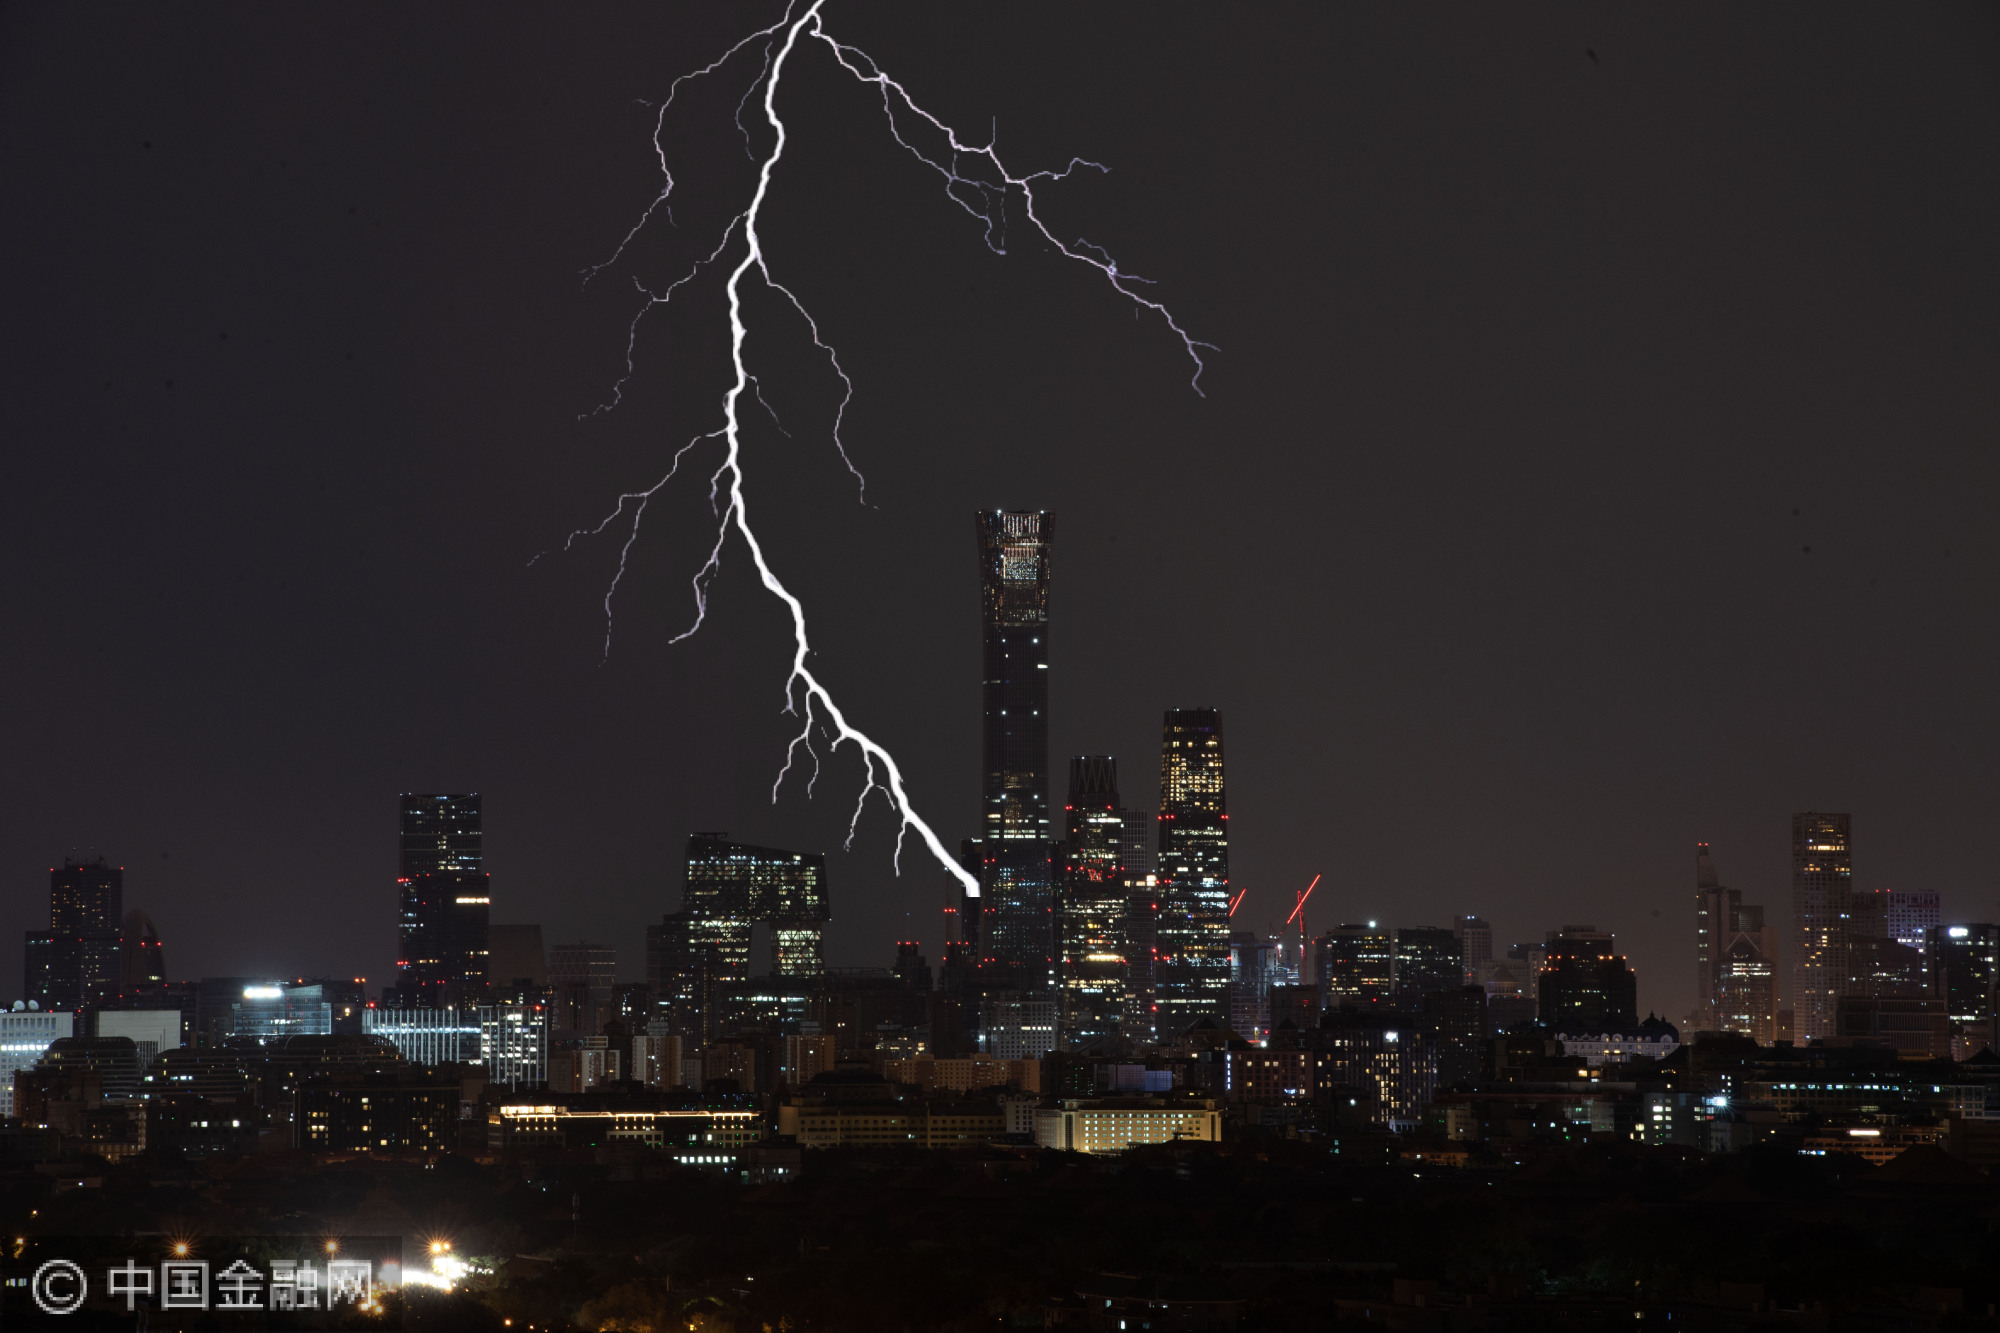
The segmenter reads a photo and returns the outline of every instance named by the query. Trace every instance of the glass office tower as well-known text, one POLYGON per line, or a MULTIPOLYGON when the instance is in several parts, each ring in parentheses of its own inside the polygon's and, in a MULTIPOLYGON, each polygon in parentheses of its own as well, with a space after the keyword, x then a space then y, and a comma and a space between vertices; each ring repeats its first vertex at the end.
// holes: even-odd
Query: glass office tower
POLYGON ((981 567, 983 626, 983 783, 979 851, 982 893, 979 939, 981 971, 986 984, 1043 992, 1054 984, 1056 948, 1051 826, 1048 808, 1048 602, 1052 516, 1045 512, 990 512, 975 515, 981 567))
POLYGON ((1165 712, 1163 729, 1161 799, 1154 935, 1155 1029, 1163 1039, 1180 1033, 1204 1017, 1226 1023, 1229 973, 1229 893, 1228 834, 1221 713, 1212 709, 1178 709, 1165 712))

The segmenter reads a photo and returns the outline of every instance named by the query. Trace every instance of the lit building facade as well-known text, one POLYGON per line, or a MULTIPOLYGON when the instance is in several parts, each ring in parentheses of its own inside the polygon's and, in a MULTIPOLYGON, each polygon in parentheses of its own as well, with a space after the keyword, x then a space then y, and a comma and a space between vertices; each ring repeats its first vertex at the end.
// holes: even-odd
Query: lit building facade
POLYGON ((1119 802, 1116 760, 1110 756, 1076 756, 1071 761, 1065 814, 1066 834, 1061 861, 1059 911, 1061 1043, 1070 1050, 1115 1035, 1121 1030, 1126 1000, 1128 890, 1122 852, 1125 840, 1125 820, 1119 802))
POLYGON ((1397 929, 1394 936, 1392 976, 1394 997, 1398 1005, 1414 1012, 1426 995, 1454 991, 1464 985, 1463 944, 1450 929, 1438 927, 1408 927, 1397 929))
POLYGON ((1217 709, 1168 709, 1163 722, 1161 800, 1153 978, 1156 1032, 1176 1036, 1204 1018, 1226 1023, 1229 970, 1229 897, 1228 824, 1222 718, 1217 709))
POLYGON ((997 1061, 1038 1060, 1055 1049, 1058 1017, 1056 1000, 1046 991, 988 991, 981 1003, 979 1035, 980 1053, 997 1061))
POLYGON ((1791 842, 1794 925, 1793 988, 1794 1039, 1799 1042, 1836 1035, 1839 998, 1847 975, 1848 929, 1852 878, 1851 817, 1845 813, 1803 812, 1792 816, 1791 842))
POLYGON ((1029 990, 1051 987, 1055 981, 1054 868, 1051 863, 1052 828, 1048 807, 1048 741, 1049 581, 1054 518, 1050 513, 989 511, 975 515, 981 574, 982 610, 982 790, 979 840, 981 897, 978 933, 981 970, 993 984, 1029 990))
POLYGON ((498 1151, 550 1147, 590 1148, 624 1144, 654 1149, 692 1166, 732 1165, 740 1153, 765 1137, 763 1114, 753 1105, 670 1106, 646 1097, 588 1094, 539 1098, 532 1102, 503 1102, 488 1113, 489 1145, 498 1151))
POLYGON ((711 1038, 724 1023, 725 998, 760 975, 778 982, 803 982, 826 974, 822 932, 830 911, 825 856, 733 843, 723 833, 698 833, 689 837, 685 857, 686 877, 681 909, 648 930, 648 984, 673 1021, 677 1035, 698 1042, 711 1038), (769 927, 770 955, 762 960, 751 958, 752 931, 761 924, 769 927))
POLYGON ((325 1036, 333 1032, 333 1007, 318 984, 288 985, 280 983, 261 983, 243 986, 240 999, 232 1002, 229 1033, 233 1037, 253 1039, 263 1044, 294 1036, 325 1036))
MULTIPOLYGON (((519 1089, 545 1084, 548 1078, 549 1014, 542 1005, 517 1003, 483 1006, 477 1012, 479 1028, 478 1058, 486 1066, 491 1083, 519 1089)), ((678 1060, 678 1040, 674 1043, 678 1060)))
POLYGON ((1942 1003, 1950 1022, 1961 1025, 1977 1025, 1991 1023, 1996 1013, 1996 988, 2000 988, 2000 925, 1989 923, 1964 923, 1933 927, 1930 936, 1931 996, 1942 1003))
POLYGON ((1934 890, 1912 890, 1886 889, 1885 917, 1888 937, 1905 946, 1927 952, 1932 931, 1941 924, 1941 894, 1934 890))
POLYGON ((14 1074, 34 1067, 55 1040, 74 1036, 75 1015, 68 1010, 52 1011, 17 1007, 9 1011, 0 1011, 0 1116, 14 1117, 14 1074))
POLYGON ((369 1155, 400 1152, 434 1153, 453 1150, 458 1147, 459 1084, 424 1085, 404 1083, 392 1077, 363 1077, 303 1082, 297 1090, 298 1114, 294 1127, 298 1147, 312 1153, 369 1155))
POLYGON ((1768 1046, 1776 1036, 1777 984, 1774 960, 1776 940, 1767 934, 1763 907, 1743 904, 1740 891, 1723 886, 1706 842, 1697 844, 1695 934, 1697 974, 1696 1001, 1686 1025, 1690 1032, 1719 1031, 1743 1033, 1768 1046))
POLYGON ((1324 933, 1316 943, 1315 961, 1316 983, 1325 1005, 1330 1008, 1342 1005, 1361 1006, 1388 1002, 1392 993, 1394 957, 1393 933, 1388 929, 1373 923, 1344 923, 1324 933))
POLYGON ((1401 1131, 1413 1127, 1435 1096, 1438 1079, 1438 1046, 1419 1020, 1389 1010, 1329 1009, 1320 1029, 1311 1034, 1314 1057, 1314 1086, 1318 1097, 1364 1111, 1369 1122, 1401 1131))
POLYGON ((487 985, 491 886, 483 867, 482 798, 476 793, 405 793, 400 796, 398 989, 406 1003, 477 1003, 487 985))
POLYGON ((1038 1147, 1095 1154, 1118 1154, 1132 1147, 1179 1142, 1219 1142, 1221 1114, 1213 1101, 1190 1099, 1117 1098, 1063 1100, 1054 1107, 1035 1111, 1035 1134, 1038 1147))
POLYGON ((1582 1061, 1590 1068, 1642 1059, 1660 1060, 1672 1053, 1680 1045, 1680 1034, 1673 1025, 1650 1015, 1646 1021, 1630 1027, 1598 1032, 1559 1030, 1553 1035, 1561 1044, 1565 1055, 1582 1061))
POLYGON ((481 1057, 482 1020, 480 1011, 451 1008, 369 1008, 363 1011, 363 1031, 367 1035, 387 1040, 410 1064, 431 1065, 478 1062, 481 1057))

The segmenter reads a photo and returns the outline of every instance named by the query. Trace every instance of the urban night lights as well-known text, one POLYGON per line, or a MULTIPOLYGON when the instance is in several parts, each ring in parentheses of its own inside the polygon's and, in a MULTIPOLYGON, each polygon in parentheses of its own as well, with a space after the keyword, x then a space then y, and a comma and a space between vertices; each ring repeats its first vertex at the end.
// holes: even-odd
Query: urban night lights
POLYGON ((0 9, 0 249, 14 340, 5 367, 5 864, 17 947, 0 1009, 0 1323, 13 1330, 397 1328, 522 1333, 1431 1329, 2000 1330, 2000 902, 1991 870, 2000 504, 2000 125, 1994 15, 1977 7, 1617 8, 942 6, 763 0, 749 7, 614 4, 518 11, 313 6, 0 9))

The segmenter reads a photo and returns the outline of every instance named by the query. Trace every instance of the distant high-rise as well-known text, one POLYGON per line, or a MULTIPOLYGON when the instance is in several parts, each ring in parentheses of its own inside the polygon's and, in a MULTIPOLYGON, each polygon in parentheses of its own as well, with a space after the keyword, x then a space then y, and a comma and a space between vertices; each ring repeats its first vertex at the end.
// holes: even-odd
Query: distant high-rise
POLYGON ((648 982, 659 1002, 671 1009, 677 1035, 704 1042, 716 1030, 719 987, 748 980, 761 969, 762 976, 801 979, 825 975, 823 929, 830 912, 824 855, 732 843, 724 833, 695 833, 688 840, 685 859, 686 877, 681 909, 647 930, 648 982), (769 931, 768 959, 752 958, 753 932, 761 926, 769 931))
POLYGON ((1616 953, 1615 936, 1589 925, 1570 925, 1549 933, 1539 991, 1539 1019, 1545 1026, 1574 1035, 1628 1030, 1636 1025, 1636 979, 1624 957, 1616 953))
POLYGON ((1930 994, 1944 1006, 1945 1013, 1953 1024, 1978 1028, 1991 1024, 1996 1016, 1996 996, 2000 994, 2000 925, 1989 923, 1966 923, 1932 927, 1928 952, 1932 967, 1930 994))
POLYGON ((1075 756, 1070 763, 1058 912, 1060 1041, 1072 1049, 1118 1034, 1124 1014, 1126 987, 1128 890, 1123 858, 1124 812, 1120 809, 1116 760, 1111 756, 1075 756))
POLYGON ((696 833, 689 838, 686 851, 686 885, 681 909, 702 924, 697 937, 716 946, 731 979, 746 979, 762 963, 762 974, 777 977, 814 977, 826 974, 823 940, 824 926, 830 915, 825 855, 732 843, 722 834, 696 833), (752 928, 761 924, 770 927, 768 960, 751 959, 752 928))
POLYGON ((1688 1033, 1719 1031, 1744 1033, 1767 1045, 1774 1039, 1777 1006, 1776 941, 1766 927, 1763 907, 1743 904, 1740 891, 1722 886, 1707 843, 1698 843, 1696 861, 1696 1003, 1684 1026, 1688 1033))
POLYGON ((399 876, 400 930, 397 989, 404 1005, 477 1004, 488 981, 490 901, 489 877, 483 869, 483 829, 479 794, 403 793, 400 798, 399 876))
POLYGON ((1048 600, 1053 517, 1049 513, 988 511, 976 514, 983 612, 983 783, 979 845, 982 897, 978 936, 982 972, 998 986, 1040 990, 1053 985, 1056 950, 1051 824, 1048 807, 1048 600))
POLYGON ((1323 933, 1315 943, 1316 982, 1326 1007, 1388 1005, 1393 990, 1394 950, 1392 931, 1371 922, 1342 924, 1323 933))
POLYGON ((1719 937, 1725 927, 1729 891, 1722 887, 1707 844, 1698 842, 1696 861, 1696 962, 1697 970, 1696 1001, 1687 1026, 1691 1032, 1720 1030, 1716 1022, 1716 974, 1722 943, 1719 937))
POLYGON ((616 951, 610 947, 585 941, 571 943, 558 943, 550 948, 548 962, 549 986, 554 998, 554 1020, 551 1027, 567 1034, 594 1035, 610 1016, 613 993, 616 987, 616 951))
POLYGON ((1119 854, 1128 881, 1137 882, 1156 873, 1158 864, 1156 846, 1155 821, 1146 810, 1133 808, 1123 808, 1118 811, 1121 823, 1119 854))
POLYGON ((155 925, 145 912, 135 909, 125 914, 121 924, 120 967, 120 990, 128 995, 141 986, 158 985, 166 980, 162 942, 155 925))
POLYGON ((1800 1043, 1837 1035, 1838 1000, 1848 971, 1848 920, 1851 904, 1851 816, 1845 813, 1794 813, 1791 837, 1795 944, 1793 961, 1794 1039, 1800 1043))
POLYGON ((1163 1035, 1177 1035, 1204 1017, 1225 1022, 1229 971, 1229 896, 1228 832, 1222 719, 1215 709, 1174 709, 1164 713, 1154 986, 1157 1030, 1163 1035))
POLYGON ((1243 931, 1230 934, 1230 973, 1228 987, 1229 1029, 1252 1044, 1261 1044, 1268 1038, 1272 1024, 1271 997, 1274 980, 1274 943, 1253 932, 1243 931))
POLYGON ((1460 941, 1465 981, 1471 983, 1481 980, 1481 966, 1493 960, 1493 931, 1490 923, 1475 915, 1460 915, 1453 919, 1452 931, 1460 941))
POLYGON ((1840 992, 1842 998, 1915 1001, 1923 999, 1928 985, 1926 951, 1921 941, 1915 947, 1896 939, 1890 918, 1896 910, 1896 894, 1889 890, 1850 890, 1846 927, 1847 940, 1845 977, 1840 992))
POLYGON ((1394 936, 1392 982, 1393 996, 1398 1006, 1412 1012, 1418 1011, 1426 995, 1456 991, 1465 985, 1462 942, 1449 929, 1440 927, 1407 927, 1397 929, 1394 936))
POLYGON ((1923 952, 1928 961, 1930 934, 1941 922, 1941 897, 1937 890, 1892 890, 1886 890, 1886 924, 1888 937, 1903 945, 1923 952))
POLYGON ((496 924, 489 927, 489 977, 495 986, 511 987, 520 984, 531 990, 548 985, 548 963, 540 924, 496 924))
POLYGON ((50 925, 46 931, 29 931, 26 938, 26 994, 44 1009, 74 1011, 117 992, 121 977, 120 941, 123 911, 122 867, 112 867, 101 856, 80 860, 71 856, 60 868, 51 868, 50 925))

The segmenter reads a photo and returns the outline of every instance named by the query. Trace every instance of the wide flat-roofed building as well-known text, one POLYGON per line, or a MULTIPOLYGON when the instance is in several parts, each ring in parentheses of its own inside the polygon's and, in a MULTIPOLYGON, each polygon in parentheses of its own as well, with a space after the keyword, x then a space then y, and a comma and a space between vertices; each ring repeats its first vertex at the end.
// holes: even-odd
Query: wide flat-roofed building
POLYGON ((1220 1113, 1213 1101, 1204 1099, 1146 1098, 1119 1098, 1090 1100, 1064 1100, 1054 1107, 1038 1109, 1035 1121, 1036 1142, 1040 1147, 1097 1154, 1121 1153, 1134 1146, 1181 1142, 1220 1142, 1220 1113))

